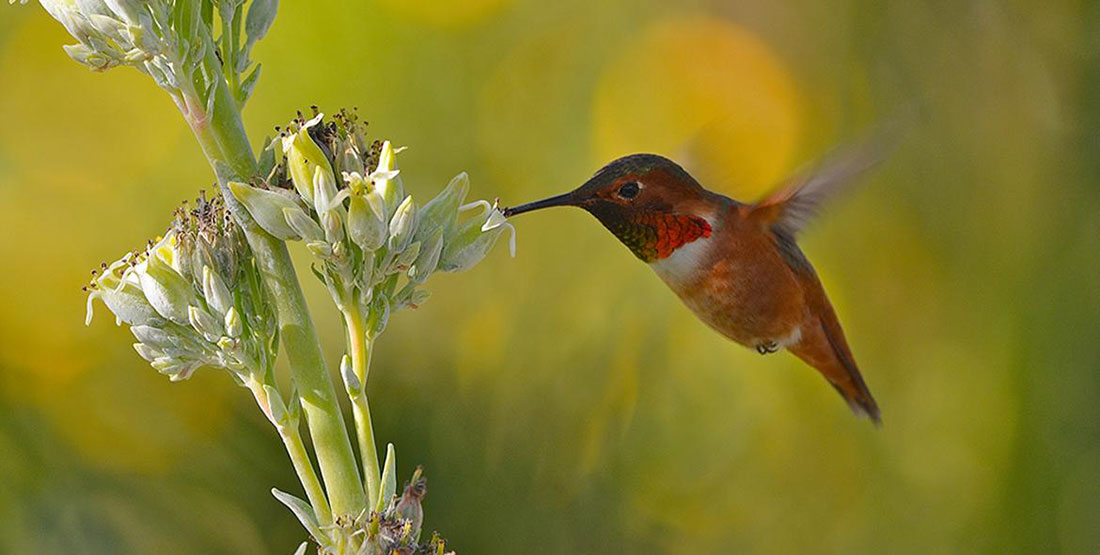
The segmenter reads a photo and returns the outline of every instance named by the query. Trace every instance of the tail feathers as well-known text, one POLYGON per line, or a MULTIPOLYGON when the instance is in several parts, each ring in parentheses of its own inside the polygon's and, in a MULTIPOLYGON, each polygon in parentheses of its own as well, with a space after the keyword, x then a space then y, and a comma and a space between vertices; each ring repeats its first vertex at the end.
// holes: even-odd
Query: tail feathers
POLYGON ((821 372, 830 383, 846 401, 854 413, 868 417, 877 426, 881 426, 881 412, 853 359, 834 316, 831 326, 827 318, 818 320, 819 325, 814 333, 805 334, 799 343, 791 347, 791 352, 821 372))

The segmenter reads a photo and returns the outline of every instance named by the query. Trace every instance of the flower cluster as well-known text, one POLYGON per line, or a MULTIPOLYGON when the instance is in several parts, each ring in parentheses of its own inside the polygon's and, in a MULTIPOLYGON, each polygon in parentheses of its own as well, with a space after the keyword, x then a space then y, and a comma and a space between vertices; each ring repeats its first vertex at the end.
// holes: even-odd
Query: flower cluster
MULTIPOLYGON (((253 47, 267 32, 274 20, 278 2, 274 0, 214 0, 204 2, 189 0, 40 0, 41 5, 79 42, 63 47, 72 59, 98 72, 122 65, 134 67, 152 77, 157 84, 170 92, 183 104, 197 98, 212 102, 212 89, 216 83, 213 75, 224 74, 238 104, 243 106, 260 77, 260 65, 252 63, 249 57, 253 47), (212 37, 215 14, 220 20, 221 36, 212 37)), ((198 106, 185 106, 185 113, 194 111, 198 106)))
POLYGON ((277 347, 277 324, 268 295, 242 234, 225 209, 220 198, 208 200, 201 194, 193 208, 181 207, 165 236, 149 243, 144 250, 132 252, 94 272, 92 281, 85 289, 88 293, 87 324, 92 320, 94 300, 99 299, 115 314, 117 322, 127 324, 138 341, 133 347, 156 369, 174 381, 186 379, 200 366, 228 369, 239 383, 257 380, 272 367, 277 347))
POLYGON ((267 179, 251 185, 237 182, 230 183, 231 191, 264 230, 282 240, 302 240, 320 263, 313 268, 341 311, 355 310, 368 317, 370 335, 381 333, 392 310, 421 305, 429 295, 421 286, 436 271, 456 272, 468 269, 485 257, 503 231, 511 231, 511 249, 514 256, 514 231, 495 207, 484 201, 463 205, 470 184, 465 173, 457 175, 440 194, 421 207, 406 192, 395 163, 397 152, 388 141, 368 143, 364 136, 364 126, 353 112, 341 111, 328 123, 319 112, 308 121, 300 116, 283 131, 278 141, 267 145, 261 165, 267 179))

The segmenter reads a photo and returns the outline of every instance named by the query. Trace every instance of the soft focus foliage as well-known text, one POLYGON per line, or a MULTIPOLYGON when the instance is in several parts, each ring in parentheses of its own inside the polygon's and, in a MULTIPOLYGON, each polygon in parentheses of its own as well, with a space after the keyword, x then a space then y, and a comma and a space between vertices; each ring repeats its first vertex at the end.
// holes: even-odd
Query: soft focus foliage
MULTIPOLYGON (((822 380, 789 355, 763 357, 737 347, 701 325, 651 273, 580 210, 517 217, 521 245, 515 261, 496 249, 475 273, 439 276, 427 287, 437 294, 413 317, 393 319, 374 360, 370 391, 379 441, 400 440, 403 460, 421 462, 432 479, 424 529, 440 529, 459 553, 507 553, 524 544, 534 553, 882 552, 1094 552, 1100 549, 1100 349, 1100 162, 1100 10, 1086 3, 772 2, 505 1, 386 2, 283 2, 278 20, 250 57, 263 62, 265 86, 257 88, 245 115, 257 127, 304 106, 358 106, 372 133, 411 147, 401 155, 402 177, 425 200, 463 169, 471 175, 471 197, 515 203, 571 189, 611 156, 644 149, 678 157, 709 186, 750 199, 788 172, 899 109, 916 106, 920 115, 896 155, 806 232, 805 249, 822 275, 885 417, 882 431, 853 418, 822 380)), ((184 384, 170 384, 134 355, 126 330, 101 322, 84 329, 82 285, 101 258, 163 231, 164 215, 212 176, 170 99, 134 70, 94 74, 74 65, 58 45, 72 40, 37 7, 3 7, 0 33, 0 258, 0 552, 283 552, 302 537, 294 517, 266 494, 270 485, 293 491, 297 485, 275 433, 223 372, 200 372, 184 384)), ((322 285, 307 274, 308 251, 295 249, 333 372, 343 348, 341 325, 322 285)), ((256 146, 271 128, 249 129, 256 146)))

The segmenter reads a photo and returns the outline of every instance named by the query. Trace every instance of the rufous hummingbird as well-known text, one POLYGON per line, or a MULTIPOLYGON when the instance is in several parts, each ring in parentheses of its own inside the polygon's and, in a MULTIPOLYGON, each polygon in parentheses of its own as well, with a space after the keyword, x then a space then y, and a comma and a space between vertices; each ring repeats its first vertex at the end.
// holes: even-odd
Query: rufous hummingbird
POLYGON ((867 148, 830 159, 815 171, 788 180, 771 195, 749 205, 708 190, 678 164, 657 154, 634 154, 612 161, 572 192, 502 210, 507 217, 554 206, 576 206, 592 214, 642 261, 646 262, 703 322, 737 343, 767 354, 786 349, 820 372, 856 412, 880 424, 880 412, 854 360, 837 317, 813 267, 796 243, 796 237, 825 198, 878 159, 881 148, 867 148))

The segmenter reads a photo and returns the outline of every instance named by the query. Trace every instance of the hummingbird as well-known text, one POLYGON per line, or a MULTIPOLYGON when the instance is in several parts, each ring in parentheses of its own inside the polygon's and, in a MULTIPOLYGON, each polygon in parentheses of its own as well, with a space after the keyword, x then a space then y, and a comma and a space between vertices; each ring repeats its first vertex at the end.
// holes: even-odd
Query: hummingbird
POLYGON ((796 173, 759 202, 743 203, 705 188, 676 162, 657 154, 633 154, 613 160, 571 192, 502 210, 506 217, 551 207, 570 206, 586 210, 659 276, 699 319, 731 340, 765 355, 786 349, 822 374, 858 415, 865 415, 879 426, 881 413, 854 359, 837 316, 814 269, 795 240, 826 199, 880 159, 883 148, 867 145, 854 151, 828 158, 813 171, 796 173))

